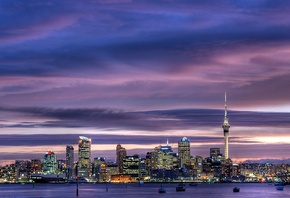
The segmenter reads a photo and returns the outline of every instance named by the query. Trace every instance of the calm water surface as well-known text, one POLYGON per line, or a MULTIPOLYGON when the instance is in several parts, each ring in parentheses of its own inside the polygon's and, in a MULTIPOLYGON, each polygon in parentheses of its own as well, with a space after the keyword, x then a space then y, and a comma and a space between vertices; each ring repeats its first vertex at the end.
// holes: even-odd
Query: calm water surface
MULTIPOLYGON (((135 197, 142 198, 185 198, 194 197, 203 198, 207 197, 216 198, 231 198, 229 197, 252 198, 261 197, 266 198, 271 197, 275 198, 290 197, 290 186, 285 186, 283 191, 277 191, 274 185, 264 184, 247 184, 240 183, 236 184, 200 184, 194 187, 186 186, 186 192, 176 192, 175 188, 178 184, 163 184, 167 192, 164 194, 159 194, 158 191, 160 184, 144 184, 140 186, 137 184, 108 184, 108 191, 106 191, 106 184, 79 184, 79 198, 101 197, 108 198, 131 198, 135 197), (232 189, 237 185, 241 189, 239 193, 233 193, 232 189)), ((67 198, 76 197, 76 184, 35 184, 34 189, 32 184, 0 184, 0 197, 3 198, 54 198, 52 197, 67 198)))

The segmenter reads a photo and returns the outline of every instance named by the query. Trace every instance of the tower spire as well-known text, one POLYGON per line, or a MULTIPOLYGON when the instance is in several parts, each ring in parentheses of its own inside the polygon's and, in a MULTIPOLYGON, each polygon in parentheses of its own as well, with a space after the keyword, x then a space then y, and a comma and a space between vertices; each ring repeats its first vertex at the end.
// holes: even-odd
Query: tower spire
POLYGON ((229 131, 230 125, 228 121, 227 112, 226 94, 226 91, 225 93, 225 108, 224 119, 222 127, 224 132, 224 136, 225 148, 224 155, 225 153, 225 159, 228 159, 229 155, 228 139, 229 135, 229 131))
POLYGON ((227 118, 227 110, 226 97, 226 91, 225 93, 225 118, 227 118))

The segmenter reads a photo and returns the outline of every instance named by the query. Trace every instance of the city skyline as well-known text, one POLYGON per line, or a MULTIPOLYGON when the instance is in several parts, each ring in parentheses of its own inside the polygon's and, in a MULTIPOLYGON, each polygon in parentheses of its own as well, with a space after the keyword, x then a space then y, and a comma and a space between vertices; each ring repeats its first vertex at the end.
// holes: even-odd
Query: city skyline
POLYGON ((224 136, 223 132, 224 104, 223 94, 227 91, 227 102, 229 122, 231 126, 229 136, 229 158, 239 161, 244 160, 274 159, 278 160, 290 158, 287 152, 290 148, 290 94, 287 90, 290 78, 289 39, 290 1, 222 1, 192 2, 184 0, 176 2, 164 0, 159 1, 127 0, 85 0, 81 2, 70 2, 61 0, 43 1, 3 1, 0 6, 0 127, 1 147, 0 160, 1 164, 14 160, 41 158, 48 149, 53 150, 60 158, 65 159, 66 145, 77 147, 79 135, 92 139, 92 157, 106 157, 115 160, 115 146, 120 143, 127 151, 128 155, 143 154, 160 144, 165 146, 167 138, 175 151, 177 151, 177 143, 183 136, 191 140, 191 155, 209 156, 209 148, 219 148, 224 152, 224 136))

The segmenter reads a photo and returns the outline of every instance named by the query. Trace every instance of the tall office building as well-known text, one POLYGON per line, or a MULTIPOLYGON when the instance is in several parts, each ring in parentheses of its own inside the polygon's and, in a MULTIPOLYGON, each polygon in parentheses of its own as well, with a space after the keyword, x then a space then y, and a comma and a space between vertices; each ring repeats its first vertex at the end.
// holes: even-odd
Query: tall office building
POLYGON ((212 161, 213 162, 217 162, 221 161, 222 157, 221 153, 220 152, 220 148, 210 148, 210 157, 212 161))
POLYGON ((218 157, 219 154, 220 156, 220 148, 210 148, 210 158, 214 159, 218 157))
POLYGON ((58 167, 57 160, 57 156, 50 150, 49 152, 48 150, 44 156, 43 165, 43 169, 44 173, 51 174, 56 174, 57 170, 57 165, 58 167))
POLYGON ((159 146, 154 148, 151 153, 150 155, 151 159, 151 164, 150 162, 151 168, 151 170, 156 170, 160 169, 169 170, 173 169, 174 165, 174 154, 172 150, 172 147, 167 145, 168 146, 163 146, 159 145, 159 146))
POLYGON ((139 155, 134 155, 132 156, 126 156, 123 160, 123 173, 129 175, 131 175, 132 178, 139 178, 140 172, 140 160, 139 155))
POLYGON ((178 142, 178 154, 180 158, 180 167, 190 167, 190 140, 188 138, 184 137, 178 142))
POLYGON ((226 92, 225 94, 225 108, 224 119, 222 127, 224 132, 224 151, 225 159, 228 159, 229 152, 228 143, 229 131, 230 125, 228 121, 227 112, 226 96, 226 92))
POLYGON ((94 159, 94 172, 93 172, 95 176, 95 178, 97 181, 101 181, 101 178, 104 178, 101 176, 103 175, 101 174, 106 172, 106 170, 102 168, 106 167, 106 165, 105 158, 103 157, 97 157, 95 158, 94 159))
POLYGON ((90 156, 91 158, 91 139, 83 136, 79 136, 78 147, 79 147, 78 154, 78 176, 81 177, 89 177, 90 173, 91 163, 90 156))
POLYGON ((124 149, 119 143, 116 147, 116 164, 118 165, 119 173, 122 174, 123 172, 123 161, 127 154, 125 147, 124 149))
POLYGON ((74 150, 73 146, 69 145, 67 145, 66 148, 66 164, 67 176, 68 178, 72 178, 74 171, 73 172, 74 168, 74 150))

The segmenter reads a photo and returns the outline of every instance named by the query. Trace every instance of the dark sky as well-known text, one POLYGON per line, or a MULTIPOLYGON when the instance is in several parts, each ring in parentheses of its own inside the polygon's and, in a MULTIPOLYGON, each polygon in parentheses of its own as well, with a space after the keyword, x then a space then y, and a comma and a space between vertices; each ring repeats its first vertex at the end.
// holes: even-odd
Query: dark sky
POLYGON ((53 150, 62 159, 67 144, 73 144, 76 151, 78 135, 85 135, 93 139, 92 157, 106 156, 113 160, 115 153, 115 146, 119 143, 129 150, 129 154, 144 154, 160 144, 166 144, 167 137, 175 150, 178 141, 185 135, 191 139, 191 154, 208 157, 210 147, 220 147, 223 151, 223 135, 221 126, 223 121, 224 93, 227 92, 230 128, 230 157, 237 159, 284 159, 290 157, 284 151, 290 148, 290 91, 290 0, 245 0, 197 1, 181 0, 177 1, 165 0, 42 0, 2 0, 0 4, 0 135, 0 160, 5 161, 20 159, 42 158, 48 148, 53 150))

